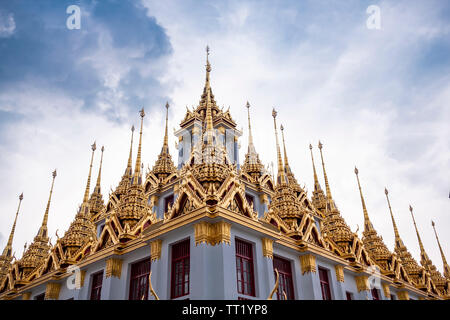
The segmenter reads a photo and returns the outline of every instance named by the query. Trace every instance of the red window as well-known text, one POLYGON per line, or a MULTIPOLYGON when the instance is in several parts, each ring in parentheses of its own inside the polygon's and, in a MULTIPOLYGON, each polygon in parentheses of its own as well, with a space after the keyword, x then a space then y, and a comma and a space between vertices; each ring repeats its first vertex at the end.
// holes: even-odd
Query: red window
POLYGON ((373 300, 380 300, 379 294, 377 289, 376 288, 372 288, 374 289, 371 289, 372 295, 373 300))
POLYGON ((353 300, 352 295, 352 293, 347 291, 346 294, 346 299, 349 300, 353 300))
POLYGON ((332 300, 331 298, 331 294, 329 281, 328 272, 326 269, 318 267, 319 273, 321 288, 323 300, 332 300))
POLYGON ((141 299, 147 300, 148 298, 149 285, 148 278, 150 271, 151 265, 150 258, 133 264, 131 266, 130 289, 129 294, 129 300, 143 300, 141 299))
POLYGON ((274 274, 276 268, 279 274, 279 286, 277 292, 277 299, 280 300, 284 299, 283 291, 285 293, 288 300, 294 300, 293 282, 292 278, 291 265, 290 261, 274 256, 273 258, 273 262, 274 274))
POLYGON ((239 293, 251 296, 255 296, 254 276, 253 265, 253 261, 252 244, 236 239, 235 243, 236 249, 236 265, 237 281, 238 293, 239 293))
POLYGON ((189 239, 182 242, 172 245, 172 273, 171 296, 172 299, 187 295, 189 294, 190 276, 190 241, 189 239))
POLYGON ((101 271, 96 273, 92 275, 92 284, 91 291, 90 300, 100 300, 101 298, 101 292, 103 276, 103 270, 101 271))

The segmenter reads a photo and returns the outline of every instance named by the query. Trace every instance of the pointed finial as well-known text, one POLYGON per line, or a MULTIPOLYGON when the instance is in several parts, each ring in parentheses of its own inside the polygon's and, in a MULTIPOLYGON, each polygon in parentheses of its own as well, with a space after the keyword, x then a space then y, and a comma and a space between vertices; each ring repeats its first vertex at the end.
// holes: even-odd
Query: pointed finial
POLYGON ((136 161, 135 166, 135 173, 133 182, 136 184, 139 184, 140 175, 141 159, 142 136, 143 124, 143 119, 145 116, 144 108, 142 108, 140 112, 141 121, 140 128, 140 133, 138 149, 136 161))
POLYGON ((358 174, 359 172, 356 166, 355 167, 354 171, 356 176, 359 190, 360 194, 361 202, 362 204, 364 217, 365 231, 368 231, 373 230, 373 226, 369 218, 365 203, 364 197, 363 196, 358 174))
POLYGON ((320 151, 322 163, 324 177, 325 183, 327 200, 332 203, 333 203, 330 189, 326 172, 325 167, 322 150, 323 146, 323 145, 319 139, 318 147, 320 151))
POLYGON ((388 204, 389 209, 394 230, 395 239, 395 243, 396 247, 399 247, 403 245, 403 244, 399 235, 399 234, 395 220, 393 214, 388 194, 389 193, 386 187, 385 188, 385 193, 388 204))
POLYGON ((277 113, 275 109, 273 107, 272 115, 274 119, 274 126, 276 141, 277 156, 278 164, 277 184, 287 183, 286 176, 285 177, 284 167, 281 155, 279 143, 278 138, 276 120, 277 113))
POLYGON ((418 240, 421 253, 421 262, 424 267, 426 263, 429 259, 425 251, 418 229, 416 224, 415 219, 413 212, 413 208, 410 204, 409 206, 409 210, 410 210, 413 221, 414 227, 415 227, 416 233, 418 240))
POLYGON ((39 231, 39 234, 42 236, 46 236, 47 234, 47 226, 49 211, 54 184, 55 179, 57 175, 57 173, 56 168, 52 173, 52 182, 49 196, 46 209, 45 211, 43 220, 42 225, 39 231))
POLYGON ((86 186, 85 193, 83 199, 83 203, 87 203, 89 198, 90 188, 91 174, 92 170, 92 166, 94 155, 94 153, 96 149, 96 143, 94 140, 94 142, 91 146, 92 152, 90 164, 88 178, 86 186))
POLYGON ((167 101, 165 106, 166 108, 166 118, 165 129, 165 133, 164 137, 163 146, 161 152, 162 153, 168 154, 169 153, 168 140, 168 114, 169 104, 167 101))
POLYGON ((129 155, 127 166, 126 170, 124 175, 131 176, 132 172, 132 156, 133 140, 135 128, 134 125, 132 125, 131 130, 132 134, 131 135, 131 139, 129 155))
POLYGON ((309 144, 309 147, 311 155, 313 169, 314 181, 314 187, 315 191, 317 191, 322 190, 320 185, 318 179, 316 171, 314 159, 312 149, 313 149, 312 144, 309 144))
POLYGON ((250 111, 249 112, 250 106, 250 105, 248 101, 247 100, 246 106, 248 113, 248 122, 249 134, 248 151, 250 153, 255 152, 255 149, 253 144, 253 140, 251 128, 250 111))
POLYGON ((284 135, 284 128, 282 124, 281 124, 280 128, 282 133, 282 137, 284 153, 284 163, 285 171, 286 173, 290 172, 290 168, 287 155, 285 140, 284 135))
POLYGON ((21 203, 23 199, 23 194, 22 192, 19 196, 19 204, 16 213, 14 221, 8 240, 6 247, 4 248, 3 255, 4 256, 11 258, 12 256, 12 247, 13 239, 15 231, 17 219, 20 209, 21 203))
POLYGON ((450 279, 450 267, 448 264, 442 248, 440 242, 435 228, 435 224, 433 220, 431 222, 435 235, 438 245, 443 263, 443 267, 444 275, 447 279, 450 279))
POLYGON ((208 81, 209 79, 209 73, 211 70, 211 66, 209 62, 209 54, 210 50, 208 45, 207 44, 206 51, 206 57, 207 63, 206 67, 207 75, 208 81))

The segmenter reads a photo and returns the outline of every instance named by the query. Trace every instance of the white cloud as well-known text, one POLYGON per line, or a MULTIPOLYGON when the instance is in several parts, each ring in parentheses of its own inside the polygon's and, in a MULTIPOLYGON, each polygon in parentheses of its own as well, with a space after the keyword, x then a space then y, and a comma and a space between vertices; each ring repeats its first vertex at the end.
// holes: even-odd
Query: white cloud
POLYGON ((9 13, 11 14, 6 15, 1 12, 0 13, 0 38, 5 37, 10 37, 14 32, 16 28, 16 26, 13 14, 9 13))

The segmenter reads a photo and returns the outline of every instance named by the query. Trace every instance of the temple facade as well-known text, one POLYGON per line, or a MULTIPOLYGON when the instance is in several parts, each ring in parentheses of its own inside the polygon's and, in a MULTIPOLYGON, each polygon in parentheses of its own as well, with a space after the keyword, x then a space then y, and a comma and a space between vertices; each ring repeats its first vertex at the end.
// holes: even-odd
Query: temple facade
POLYGON ((166 107, 165 133, 161 150, 153 167, 144 173, 141 156, 145 111, 141 109, 136 159, 133 150, 136 129, 132 126, 128 160, 119 184, 105 200, 101 190, 103 151, 102 147, 96 183, 91 193, 92 168, 97 148, 95 142, 91 147, 88 177, 83 199, 68 230, 51 245, 46 224, 51 214, 51 197, 57 172, 53 172, 50 193, 42 223, 33 241, 25 250, 20 260, 12 256, 12 246, 22 195, 7 244, 0 258, 0 299, 32 300, 183 299, 202 299, 391 300, 450 299, 450 271, 436 233, 444 267, 442 275, 429 258, 422 243, 412 207, 410 209, 421 253, 419 263, 412 256, 399 235, 387 189, 385 193, 387 202, 386 214, 391 216, 395 238, 395 248, 389 249, 370 220, 369 211, 366 207, 359 172, 355 167, 356 183, 361 199, 364 228, 361 238, 351 230, 343 218, 333 197, 326 172, 323 144, 319 142, 317 150, 310 145, 314 188, 311 196, 301 187, 289 165, 283 127, 278 127, 276 110, 272 112, 276 144, 273 149, 277 156, 276 176, 269 172, 261 161, 253 143, 249 103, 246 104, 248 115, 248 148, 242 163, 239 158, 238 140, 241 135, 229 111, 218 107, 211 87, 209 53, 207 48, 205 83, 198 107, 188 110, 175 134, 177 138, 177 165, 170 154, 168 143, 168 103, 166 107), (316 167, 319 154, 325 189, 321 186, 316 167))

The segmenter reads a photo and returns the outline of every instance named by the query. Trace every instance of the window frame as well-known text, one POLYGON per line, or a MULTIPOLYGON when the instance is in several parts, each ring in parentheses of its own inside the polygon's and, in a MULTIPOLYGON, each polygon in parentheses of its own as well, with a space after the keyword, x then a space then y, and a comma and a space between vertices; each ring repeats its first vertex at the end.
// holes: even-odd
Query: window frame
POLYGON ((146 287, 143 292, 144 296, 144 300, 148 300, 149 290, 149 279, 148 277, 151 270, 151 264, 150 257, 130 263, 130 271, 128 285, 129 285, 128 300, 142 300, 141 289, 143 283, 139 283, 140 279, 144 279, 145 285, 146 287), (142 273, 136 272, 134 275, 133 272, 138 266, 142 268, 142 265, 149 263, 148 273, 142 273), (133 287, 134 281, 137 281, 139 287, 137 290, 139 296, 135 296, 136 292, 133 287))
POLYGON ((238 294, 254 297, 256 296, 255 283, 255 267, 253 250, 254 248, 253 243, 237 238, 235 238, 235 256, 236 270, 237 288, 238 294), (248 251, 249 255, 247 256, 242 253, 238 253, 238 245, 247 246, 248 251), (247 271, 243 272, 238 272, 241 268, 238 266, 246 266, 243 262, 247 262, 249 267, 247 271), (249 274, 249 278, 250 282, 245 281, 245 274, 249 274), (246 282, 248 285, 249 291, 245 292, 245 286, 246 282), (239 278, 239 273, 241 275, 239 278))
POLYGON ((277 268, 279 275, 279 287, 277 291, 276 290, 277 296, 277 300, 282 300, 282 296, 280 292, 281 288, 286 286, 286 284, 289 288, 289 291, 284 290, 285 294, 286 292, 287 300, 295 300, 294 282, 293 279, 292 264, 291 260, 286 259, 279 256, 274 255, 273 258, 273 271, 276 278, 275 271, 275 261, 277 260, 283 263, 287 266, 289 270, 282 270, 281 268, 277 268))
POLYGON ((91 285, 89 297, 89 300, 101 300, 101 294, 103 283, 103 270, 101 270, 91 274, 90 279, 91 277, 91 285), (100 285, 96 284, 95 282, 98 276, 102 276, 101 277, 100 285), (97 290, 99 291, 97 292, 95 293, 95 292, 97 290), (96 295, 94 297, 94 292, 95 294, 96 295))
POLYGON ((381 300, 380 293, 378 289, 376 288, 372 288, 371 290, 372 300, 381 300), (376 293, 375 295, 373 294, 376 293))
MULTIPOLYGON (((190 238, 187 238, 171 245, 171 259, 170 263, 171 267, 170 289, 171 299, 177 299, 181 297, 188 296, 190 293, 190 268, 191 270, 190 261, 190 238), (184 254, 180 254, 179 256, 174 256, 177 246, 181 246, 186 245, 184 254), (177 280, 177 274, 180 275, 181 273, 181 281, 176 282, 177 280), (181 272, 176 272, 177 268, 180 268, 176 264, 180 264, 181 268, 181 272), (177 287, 181 288, 180 292, 177 291, 177 287)), ((182 249, 179 250, 182 251, 182 249)))
POLYGON ((322 296, 322 300, 329 300, 333 300, 333 299, 331 291, 330 279, 329 274, 329 270, 325 268, 319 266, 318 268, 319 278, 321 288, 322 296), (329 298, 330 299, 326 299, 325 295, 324 294, 324 285, 326 285, 327 291, 329 298), (320 276, 323 274, 327 275, 326 276, 326 281, 320 276))

